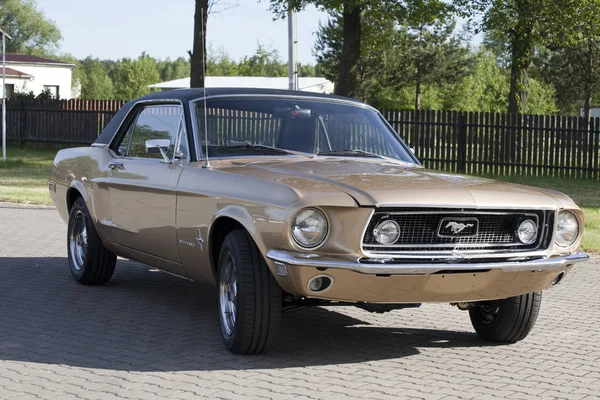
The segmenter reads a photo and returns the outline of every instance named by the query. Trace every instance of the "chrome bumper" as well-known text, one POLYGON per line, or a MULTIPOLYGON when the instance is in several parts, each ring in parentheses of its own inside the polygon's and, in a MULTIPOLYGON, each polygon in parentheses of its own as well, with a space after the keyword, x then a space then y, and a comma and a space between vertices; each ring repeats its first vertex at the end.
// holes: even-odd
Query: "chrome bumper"
POLYGON ((273 261, 291 266, 299 266, 320 268, 343 269, 365 274, 414 275, 431 274, 443 271, 462 271, 499 270, 505 272, 542 271, 563 268, 586 260, 590 257, 585 252, 577 252, 563 256, 554 256, 528 261, 508 261, 480 263, 462 263, 398 264, 387 263, 383 264, 370 264, 360 263, 358 259, 345 259, 321 258, 312 255, 308 257, 304 254, 277 250, 269 250, 266 257, 273 261))

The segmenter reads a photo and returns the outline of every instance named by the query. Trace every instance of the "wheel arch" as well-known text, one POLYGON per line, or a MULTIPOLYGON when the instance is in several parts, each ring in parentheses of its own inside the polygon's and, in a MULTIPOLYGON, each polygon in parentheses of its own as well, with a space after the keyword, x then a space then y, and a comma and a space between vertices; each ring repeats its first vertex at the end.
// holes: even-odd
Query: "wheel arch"
POLYGON ((85 188, 81 182, 74 180, 72 180, 67 190, 66 195, 66 199, 67 213, 69 213, 73 204, 78 197, 82 197, 84 201, 87 205, 87 198, 85 188))
POLYGON ((221 210, 216 214, 211 223, 208 234, 208 244, 211 269, 216 278, 216 273, 219 255, 223 241, 227 234, 238 229, 243 229, 251 238, 257 246, 260 252, 264 257, 266 253, 265 246, 257 232, 252 218, 245 208, 241 206, 231 206, 221 210))

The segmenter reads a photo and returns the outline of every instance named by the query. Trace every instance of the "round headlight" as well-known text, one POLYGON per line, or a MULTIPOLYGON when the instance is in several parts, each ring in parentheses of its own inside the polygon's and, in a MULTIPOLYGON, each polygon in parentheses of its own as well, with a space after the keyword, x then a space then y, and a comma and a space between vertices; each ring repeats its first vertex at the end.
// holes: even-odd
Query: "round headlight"
POLYGON ((517 236, 520 242, 526 244, 531 244, 535 242, 537 238, 538 228, 536 223, 532 219, 528 219, 521 222, 518 227, 517 232, 517 236))
POLYGON ((393 220, 386 220, 381 222, 374 228, 373 233, 374 237, 380 244, 387 245, 391 245, 395 243, 398 239, 400 235, 400 229, 398 224, 393 220))
POLYGON ((579 233, 579 223, 576 216, 572 212, 568 211, 562 211, 558 213, 557 229, 555 239, 555 243, 559 246, 564 247, 568 247, 575 243, 578 237, 579 233))
POLYGON ((309 208, 299 212, 294 219, 292 225, 292 236, 298 245, 307 248, 312 248, 317 246, 323 242, 327 234, 328 228, 327 220, 324 214, 317 209, 309 208))

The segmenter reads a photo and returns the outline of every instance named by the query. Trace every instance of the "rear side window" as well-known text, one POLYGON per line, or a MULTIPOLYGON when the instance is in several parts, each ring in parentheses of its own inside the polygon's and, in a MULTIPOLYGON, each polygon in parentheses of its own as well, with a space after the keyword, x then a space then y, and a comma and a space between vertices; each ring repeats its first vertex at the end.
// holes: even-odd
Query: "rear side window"
POLYGON ((181 106, 175 105, 155 105, 145 107, 139 112, 136 118, 128 128, 121 141, 116 147, 115 151, 118 155, 123 156, 139 158, 162 158, 161 154, 147 154, 145 144, 147 140, 158 139, 168 139, 170 142, 168 153, 169 158, 185 156, 189 155, 187 137, 183 115, 183 110, 181 106))

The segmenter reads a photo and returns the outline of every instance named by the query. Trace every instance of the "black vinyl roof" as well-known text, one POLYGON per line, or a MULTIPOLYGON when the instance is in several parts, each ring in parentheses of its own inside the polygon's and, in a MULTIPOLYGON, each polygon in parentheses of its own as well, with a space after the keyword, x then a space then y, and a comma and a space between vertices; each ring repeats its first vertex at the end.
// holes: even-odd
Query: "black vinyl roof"
POLYGON ((135 100, 155 100, 174 99, 184 101, 188 101, 203 97, 205 92, 207 96, 213 96, 226 95, 230 96, 241 95, 245 96, 249 95, 270 96, 283 96, 306 97, 341 100, 362 103, 355 99, 340 96, 311 92, 287 90, 275 89, 251 88, 196 88, 194 89, 177 89, 152 93, 135 100))
POLYGON ((359 104, 364 104, 355 99, 340 96, 309 92, 286 90, 254 88, 196 88, 192 89, 180 89, 157 92, 155 92, 131 101, 125 104, 110 121, 94 143, 97 144, 109 144, 113 137, 116 133, 121 123, 135 104, 141 101, 177 100, 186 103, 193 100, 205 97, 205 91, 207 96, 250 96, 248 95, 265 96, 299 97, 327 99, 351 102, 359 104))

